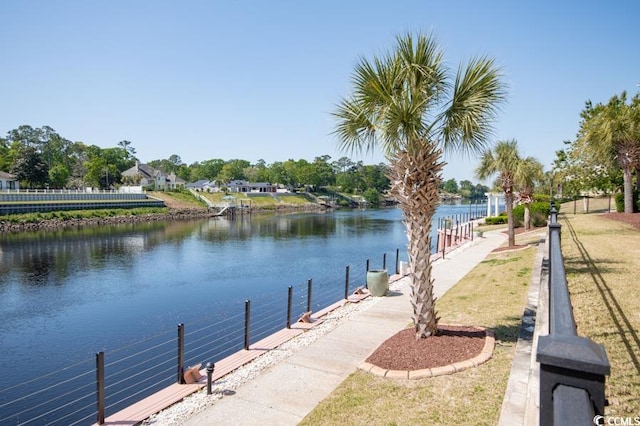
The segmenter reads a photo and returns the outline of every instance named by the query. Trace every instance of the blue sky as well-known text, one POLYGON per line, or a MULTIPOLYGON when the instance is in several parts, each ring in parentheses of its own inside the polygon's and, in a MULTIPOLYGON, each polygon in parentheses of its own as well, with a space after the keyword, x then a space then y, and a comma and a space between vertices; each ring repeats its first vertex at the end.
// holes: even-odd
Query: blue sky
MULTIPOLYGON (((584 101, 604 102, 623 89, 634 95, 640 88, 640 25, 640 1, 379 1, 375 0, 333 1, 161 1, 157 0, 65 1, 3 0, 0 4, 0 136, 19 125, 50 126, 67 139, 108 148, 125 139, 131 142, 142 162, 179 155, 186 164, 213 158, 276 161, 308 159, 327 154, 335 160, 345 155, 368 164, 384 161, 380 153, 357 156, 339 151, 331 133, 335 124, 330 112, 350 88, 351 74, 358 59, 391 49, 395 35, 410 32, 435 33, 452 69, 476 55, 490 55, 503 67, 510 97, 497 121, 494 140, 517 139, 522 154, 534 156, 549 167, 563 141, 574 138, 584 101)), ((476 180, 473 172, 478 159, 446 154, 445 178, 476 180)))

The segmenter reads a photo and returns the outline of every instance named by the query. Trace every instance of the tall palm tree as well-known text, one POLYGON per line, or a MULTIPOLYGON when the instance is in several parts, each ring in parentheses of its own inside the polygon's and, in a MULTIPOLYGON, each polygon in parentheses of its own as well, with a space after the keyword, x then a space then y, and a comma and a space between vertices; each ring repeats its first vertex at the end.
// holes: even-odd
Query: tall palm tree
POLYGON ((525 231, 529 230, 531 226, 530 206, 533 201, 533 196, 536 183, 541 182, 545 177, 542 164, 535 157, 526 157, 520 161, 517 167, 515 175, 515 179, 519 193, 520 202, 522 202, 524 206, 524 227, 525 231))
POLYGON ((508 229, 508 246, 515 246, 515 226, 513 212, 514 194, 514 190, 516 183, 516 173, 521 162, 522 161, 518 152, 517 141, 511 140, 497 142, 493 150, 485 150, 481 157, 480 163, 476 170, 476 176, 480 179, 484 180, 496 174, 500 186, 505 195, 505 206, 507 211, 508 229))
POLYGON ((622 170, 625 207, 625 213, 633 213, 633 193, 632 178, 633 170, 639 168, 640 164, 640 94, 636 94, 628 105, 625 91, 620 96, 614 95, 606 105, 598 104, 593 107, 589 101, 581 114, 582 120, 578 138, 578 142, 584 144, 590 154, 604 163, 615 164, 622 170))
POLYGON ((436 334, 437 320, 431 273, 431 222, 439 201, 438 192, 443 165, 442 152, 456 150, 468 153, 480 151, 492 129, 491 124, 506 94, 499 69, 491 58, 483 57, 473 58, 464 66, 460 65, 454 77, 444 63, 442 51, 432 35, 406 35, 396 37, 396 45, 392 51, 368 60, 362 58, 353 71, 353 93, 340 102, 334 115, 337 119, 335 133, 343 150, 358 151, 371 151, 380 148, 390 163, 391 192, 402 210, 408 238, 408 253, 410 266, 412 315, 417 339, 436 334))

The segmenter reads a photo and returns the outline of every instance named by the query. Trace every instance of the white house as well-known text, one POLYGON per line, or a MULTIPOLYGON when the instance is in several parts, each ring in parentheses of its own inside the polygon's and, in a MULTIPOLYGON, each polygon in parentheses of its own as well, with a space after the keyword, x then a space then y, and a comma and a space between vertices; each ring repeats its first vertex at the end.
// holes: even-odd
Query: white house
POLYGON ((181 178, 176 176, 175 173, 167 174, 148 165, 137 162, 133 167, 122 172, 123 177, 128 176, 139 182, 135 182, 143 187, 151 187, 156 190, 163 190, 184 188, 186 182, 181 178))
POLYGON ((249 182, 242 180, 233 180, 229 182, 227 186, 230 192, 247 193, 273 193, 277 192, 277 186, 266 182, 249 182))
POLYGON ((4 172, 0 171, 0 190, 19 190, 19 182, 14 175, 4 172))

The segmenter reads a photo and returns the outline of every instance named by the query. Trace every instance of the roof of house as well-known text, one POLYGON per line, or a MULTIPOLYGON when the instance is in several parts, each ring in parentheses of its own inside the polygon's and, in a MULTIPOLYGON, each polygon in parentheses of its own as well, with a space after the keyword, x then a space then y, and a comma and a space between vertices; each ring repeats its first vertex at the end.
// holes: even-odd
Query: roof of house
POLYGON ((6 172, 0 171, 0 177, 1 179, 12 180, 16 179, 15 175, 13 175, 11 174, 6 172))
POLYGON ((175 183, 176 184, 180 184, 184 185, 186 182, 185 180, 178 176, 174 173, 172 173, 168 175, 166 180, 169 182, 175 183))
POLYGON ((229 182, 229 186, 240 186, 261 187, 269 187, 274 186, 270 183, 266 182, 249 182, 242 180, 233 180, 229 182))
POLYGON ((188 188, 201 188, 205 186, 205 185, 209 183, 209 180, 203 179, 201 179, 194 182, 189 183, 185 185, 188 188))

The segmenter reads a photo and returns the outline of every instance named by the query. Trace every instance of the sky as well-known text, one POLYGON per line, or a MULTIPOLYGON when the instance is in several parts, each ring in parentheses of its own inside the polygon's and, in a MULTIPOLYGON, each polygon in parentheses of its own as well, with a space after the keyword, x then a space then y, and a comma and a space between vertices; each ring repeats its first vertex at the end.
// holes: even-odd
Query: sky
MULTIPOLYGON (((509 97, 496 121, 489 146, 497 141, 515 139, 522 155, 536 157, 548 170, 564 140, 574 140, 585 101, 604 102, 623 91, 634 94, 640 90, 640 27, 637 23, 640 1, 540 1, 321 0, 309 1, 179 0, 96 1, 3 0, 0 5, 0 136, 21 125, 50 126, 67 139, 105 148, 114 147, 122 140, 130 141, 142 163, 177 155, 187 164, 215 158, 270 162, 307 159, 329 154, 332 162, 344 156, 370 165, 385 161, 381 151, 359 154, 341 151, 333 131, 337 122, 331 115, 342 98, 350 94, 352 73, 359 59, 390 51, 397 35, 412 33, 434 34, 452 71, 476 55, 489 55, 501 66, 509 97)), ((474 173, 479 158, 446 152, 443 178, 479 182, 474 173)))

